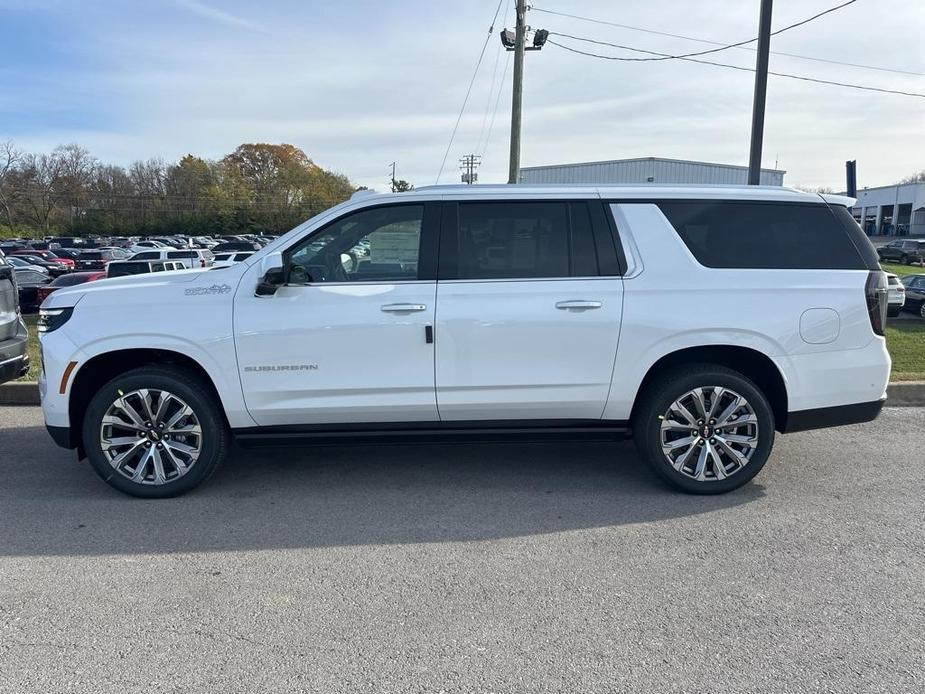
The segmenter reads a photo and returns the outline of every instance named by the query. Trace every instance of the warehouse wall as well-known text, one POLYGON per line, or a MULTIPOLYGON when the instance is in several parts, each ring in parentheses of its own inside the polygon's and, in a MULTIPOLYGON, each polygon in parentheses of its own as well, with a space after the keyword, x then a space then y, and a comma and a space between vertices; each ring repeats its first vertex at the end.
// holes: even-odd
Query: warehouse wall
MULTIPOLYGON (((654 159, 630 160, 599 162, 522 168, 520 182, 542 184, 643 184, 649 182, 659 184, 747 184, 747 168, 694 162, 654 159)), ((762 170, 760 183, 764 185, 782 186, 784 171, 762 170)))

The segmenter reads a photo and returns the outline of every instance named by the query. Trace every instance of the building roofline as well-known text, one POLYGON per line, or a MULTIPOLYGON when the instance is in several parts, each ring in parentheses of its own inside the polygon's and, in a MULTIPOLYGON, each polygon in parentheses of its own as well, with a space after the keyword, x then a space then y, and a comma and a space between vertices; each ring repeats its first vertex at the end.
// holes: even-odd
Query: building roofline
MULTIPOLYGON (((652 161, 699 165, 748 171, 748 166, 727 164, 694 160, 685 160, 660 157, 640 157, 636 158, 609 160, 602 160, 586 162, 580 162, 522 167, 520 171, 531 170, 555 169, 562 168, 625 163, 652 161)), ((761 172, 786 174, 786 170, 766 168, 762 168, 761 172)))

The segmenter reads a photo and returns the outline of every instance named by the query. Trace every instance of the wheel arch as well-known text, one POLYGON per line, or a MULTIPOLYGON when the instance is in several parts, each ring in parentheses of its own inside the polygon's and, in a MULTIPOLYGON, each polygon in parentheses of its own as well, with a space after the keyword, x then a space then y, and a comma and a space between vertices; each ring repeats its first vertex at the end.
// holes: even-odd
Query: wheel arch
MULTIPOLYGON (((83 421, 86 410, 92 398, 102 385, 119 375, 143 366, 174 366, 183 368, 195 374, 221 406, 222 399, 214 380, 207 370, 198 362, 190 356, 172 350, 160 348, 127 348, 97 354, 86 362, 77 370, 69 389, 68 409, 71 443, 77 446, 80 458, 84 456, 80 433, 83 427, 83 421)), ((220 406, 221 416, 227 421, 226 409, 220 406)))
POLYGON ((742 374, 754 382, 767 398, 774 414, 775 428, 779 431, 785 430, 788 411, 788 400, 786 384, 784 378, 776 364, 765 354, 752 348, 735 345, 708 345, 683 348, 664 355, 649 367, 639 387, 633 403, 631 419, 635 417, 643 395, 651 384, 664 372, 689 364, 714 364, 732 369, 742 374))

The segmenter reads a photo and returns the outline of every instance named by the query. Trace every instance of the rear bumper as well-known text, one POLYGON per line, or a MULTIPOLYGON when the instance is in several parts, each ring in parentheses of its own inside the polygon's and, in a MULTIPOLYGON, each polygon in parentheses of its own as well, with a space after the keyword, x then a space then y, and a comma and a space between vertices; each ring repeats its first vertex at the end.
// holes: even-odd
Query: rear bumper
POLYGON ((28 334, 22 322, 16 335, 0 343, 0 383, 16 379, 26 373, 29 369, 30 364, 27 352, 28 334))
POLYGON ((786 424, 782 429, 782 433, 787 433, 869 422, 874 420, 880 413, 887 398, 882 398, 875 401, 789 412, 787 417, 786 424))

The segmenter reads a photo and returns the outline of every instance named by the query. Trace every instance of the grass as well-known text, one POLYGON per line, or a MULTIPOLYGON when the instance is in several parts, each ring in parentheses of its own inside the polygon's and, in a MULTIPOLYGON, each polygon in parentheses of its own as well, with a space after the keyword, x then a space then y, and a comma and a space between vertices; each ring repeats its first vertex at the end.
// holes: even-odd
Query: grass
POLYGON ((39 352, 39 345, 36 326, 38 314, 27 314, 23 316, 29 331, 28 352, 30 360, 30 369, 28 373, 19 380, 26 381, 36 381, 39 375, 41 368, 39 352))
POLYGON ((884 271, 901 276, 911 274, 925 274, 925 268, 919 266, 915 266, 886 263, 881 263, 881 267, 884 271))
POLYGON ((887 346, 893 360, 893 366, 891 376, 891 381, 902 381, 925 380, 925 322, 906 322, 889 324, 886 329, 887 346))

